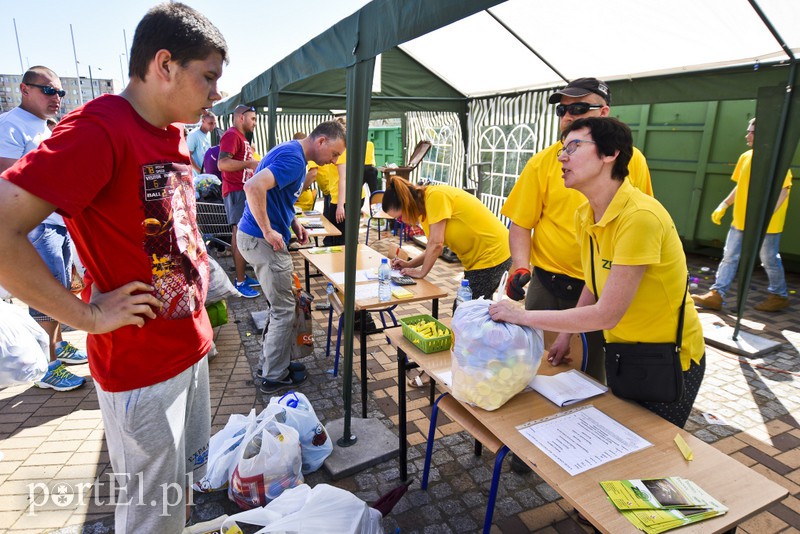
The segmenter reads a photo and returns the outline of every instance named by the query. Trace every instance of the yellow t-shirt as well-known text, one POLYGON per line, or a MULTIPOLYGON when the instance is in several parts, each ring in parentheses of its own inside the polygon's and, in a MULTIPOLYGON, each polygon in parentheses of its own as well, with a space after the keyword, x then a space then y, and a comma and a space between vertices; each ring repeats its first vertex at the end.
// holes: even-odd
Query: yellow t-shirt
MULTIPOLYGON (((336 175, 331 177, 329 185, 331 193, 331 203, 338 204, 338 193, 339 175, 337 171, 336 175)), ((365 165, 375 166, 375 150, 374 143, 367 140, 365 160, 365 165)), ((346 148, 337 161, 336 165, 341 165, 346 164, 346 155, 347 151, 346 148)), ((363 199, 366 193, 362 184, 362 193, 361 198, 363 199)))
POLYGON ((495 267, 510 258, 508 230, 498 218, 476 197, 460 189, 447 185, 436 185, 425 188, 425 202, 426 216, 420 224, 427 237, 430 233, 430 225, 446 220, 444 244, 454 252, 462 263, 466 271, 495 267))
MULTIPOLYGON (((562 142, 558 141, 533 156, 527 163, 500 212, 518 226, 534 230, 531 239, 531 264, 545 270, 578 278, 582 277, 580 257, 575 236, 575 224, 574 215, 579 206, 587 200, 578 190, 566 188, 563 183, 561 163, 557 159, 557 152, 563 148, 562 142)), ((639 150, 634 148, 633 156, 629 164, 629 179, 634 186, 649 195, 653 194, 649 171, 645 158, 639 150)))
POLYGON ((295 206, 299 207, 303 211, 309 211, 313 210, 316 198, 314 190, 308 189, 301 193, 296 202, 295 201, 295 206))
POLYGON ((586 287, 593 291, 591 273, 590 235, 594 241, 594 259, 597 290, 601 296, 612 265, 646 265, 647 268, 631 304, 617 325, 603 333, 607 342, 630 343, 675 343, 681 299, 685 294, 684 326, 681 353, 682 370, 688 370, 691 361, 699 363, 705 351, 702 327, 692 300, 686 292, 687 274, 686 258, 674 223, 666 210, 657 200, 642 193, 626 181, 621 186, 600 221, 595 224, 593 211, 587 202, 582 205, 575 216, 586 287))
MULTIPOLYGON (((734 200, 733 219, 732 226, 740 231, 744 230, 751 171, 751 167, 753 154, 752 148, 741 155, 736 165, 731 180, 737 183, 737 189, 734 200)), ((783 231, 789 199, 788 193, 786 199, 777 211, 772 216, 766 233, 780 233, 783 231)), ((788 171, 783 183, 782 188, 791 188, 792 180, 792 176, 791 171, 788 171)))
POLYGON ((338 185, 338 170, 336 164, 328 164, 320 166, 316 163, 312 161, 308 161, 307 166, 307 171, 313 168, 317 168, 317 175, 315 180, 320 190, 322 191, 323 195, 330 195, 330 181, 335 175, 336 182, 338 185))

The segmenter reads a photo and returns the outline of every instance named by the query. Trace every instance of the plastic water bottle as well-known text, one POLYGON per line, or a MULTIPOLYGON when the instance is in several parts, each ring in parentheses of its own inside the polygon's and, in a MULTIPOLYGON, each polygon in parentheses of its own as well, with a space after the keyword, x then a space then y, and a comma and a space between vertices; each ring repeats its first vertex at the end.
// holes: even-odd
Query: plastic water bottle
POLYGON ((379 287, 379 302, 387 302, 391 300, 391 285, 390 287, 391 270, 387 258, 383 258, 378 271, 379 287))
POLYGON ((330 295, 333 295, 335 292, 335 288, 332 282, 328 282, 326 289, 326 293, 329 297, 330 300, 330 295))
POLYGON ((463 302, 472 300, 472 291, 469 285, 469 280, 463 279, 459 288, 457 292, 456 303, 456 308, 463 302))

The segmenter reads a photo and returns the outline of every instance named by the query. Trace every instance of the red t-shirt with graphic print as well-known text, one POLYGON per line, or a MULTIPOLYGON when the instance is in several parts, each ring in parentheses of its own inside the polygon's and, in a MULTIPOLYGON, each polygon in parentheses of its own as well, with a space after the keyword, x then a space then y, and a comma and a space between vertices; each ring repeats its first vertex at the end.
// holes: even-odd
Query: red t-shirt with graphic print
POLYGON ((204 305, 208 282, 208 258, 195 218, 196 208, 188 149, 178 126, 158 129, 141 118, 124 98, 113 95, 104 95, 69 114, 60 122, 52 137, 17 162, 3 177, 42 199, 55 205, 63 216, 78 252, 94 283, 93 290, 107 292, 132 281, 142 281, 155 287, 154 295, 163 303, 154 320, 146 319, 145 327, 127 326, 105 334, 89 334, 87 341, 91 374, 103 390, 112 392, 129 390, 154 384, 174 377, 201 359, 211 347, 212 330, 204 305))
MULTIPOLYGON (((253 151, 251 146, 242 133, 234 127, 230 127, 223 135, 220 140, 220 153, 224 152, 232 154, 232 159, 240 161, 248 161, 253 159, 253 151)), ((246 168, 238 171, 221 171, 222 179, 222 196, 226 197, 230 192, 243 190, 244 183, 255 173, 253 169, 246 168)))

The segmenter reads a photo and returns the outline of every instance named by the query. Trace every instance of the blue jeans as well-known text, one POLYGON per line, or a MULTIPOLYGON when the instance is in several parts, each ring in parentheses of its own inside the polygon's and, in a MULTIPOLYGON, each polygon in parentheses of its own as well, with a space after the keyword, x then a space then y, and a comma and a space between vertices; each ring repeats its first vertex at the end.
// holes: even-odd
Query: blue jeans
MULTIPOLYGON (((68 290, 71 286, 72 253, 70 245, 71 241, 67 229, 63 226, 41 223, 28 234, 28 238, 43 260, 54 277, 68 290)), ((54 319, 30 307, 29 312, 32 318, 38 322, 51 321, 54 319)))
MULTIPOLYGON (((784 297, 788 296, 786 281, 779 251, 781 233, 772 233, 765 236, 759 255, 763 266, 767 274, 769 283, 767 292, 784 297)), ((731 227, 727 235, 723 258, 718 267, 715 284, 710 288, 717 291, 724 298, 736 275, 741 254, 743 231, 731 227)))

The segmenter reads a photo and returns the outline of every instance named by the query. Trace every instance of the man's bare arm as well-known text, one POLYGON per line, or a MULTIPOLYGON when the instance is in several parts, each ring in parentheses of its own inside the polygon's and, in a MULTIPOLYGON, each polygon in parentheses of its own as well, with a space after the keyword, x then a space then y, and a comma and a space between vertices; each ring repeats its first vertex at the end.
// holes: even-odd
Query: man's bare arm
POLYGON ((6 170, 12 166, 17 160, 18 159, 10 158, 0 157, 0 173, 4 172, 6 170))
POLYGON ((231 153, 221 151, 218 160, 218 167, 220 171, 229 172, 234 172, 246 169, 256 169, 258 165, 258 161, 252 159, 245 161, 234 159, 231 153))
POLYGON ((104 294, 100 294, 88 305, 76 298, 54 278, 37 252, 27 238, 29 232, 54 211, 55 206, 5 180, 0 179, 0 213, 4 214, 4 220, 0 227, 0 283, 11 293, 31 306, 61 322, 92 333, 103 333, 128 325, 144 326, 145 318, 156 318, 152 307, 159 307, 159 302, 150 292, 154 289, 146 283, 136 281, 104 294))

